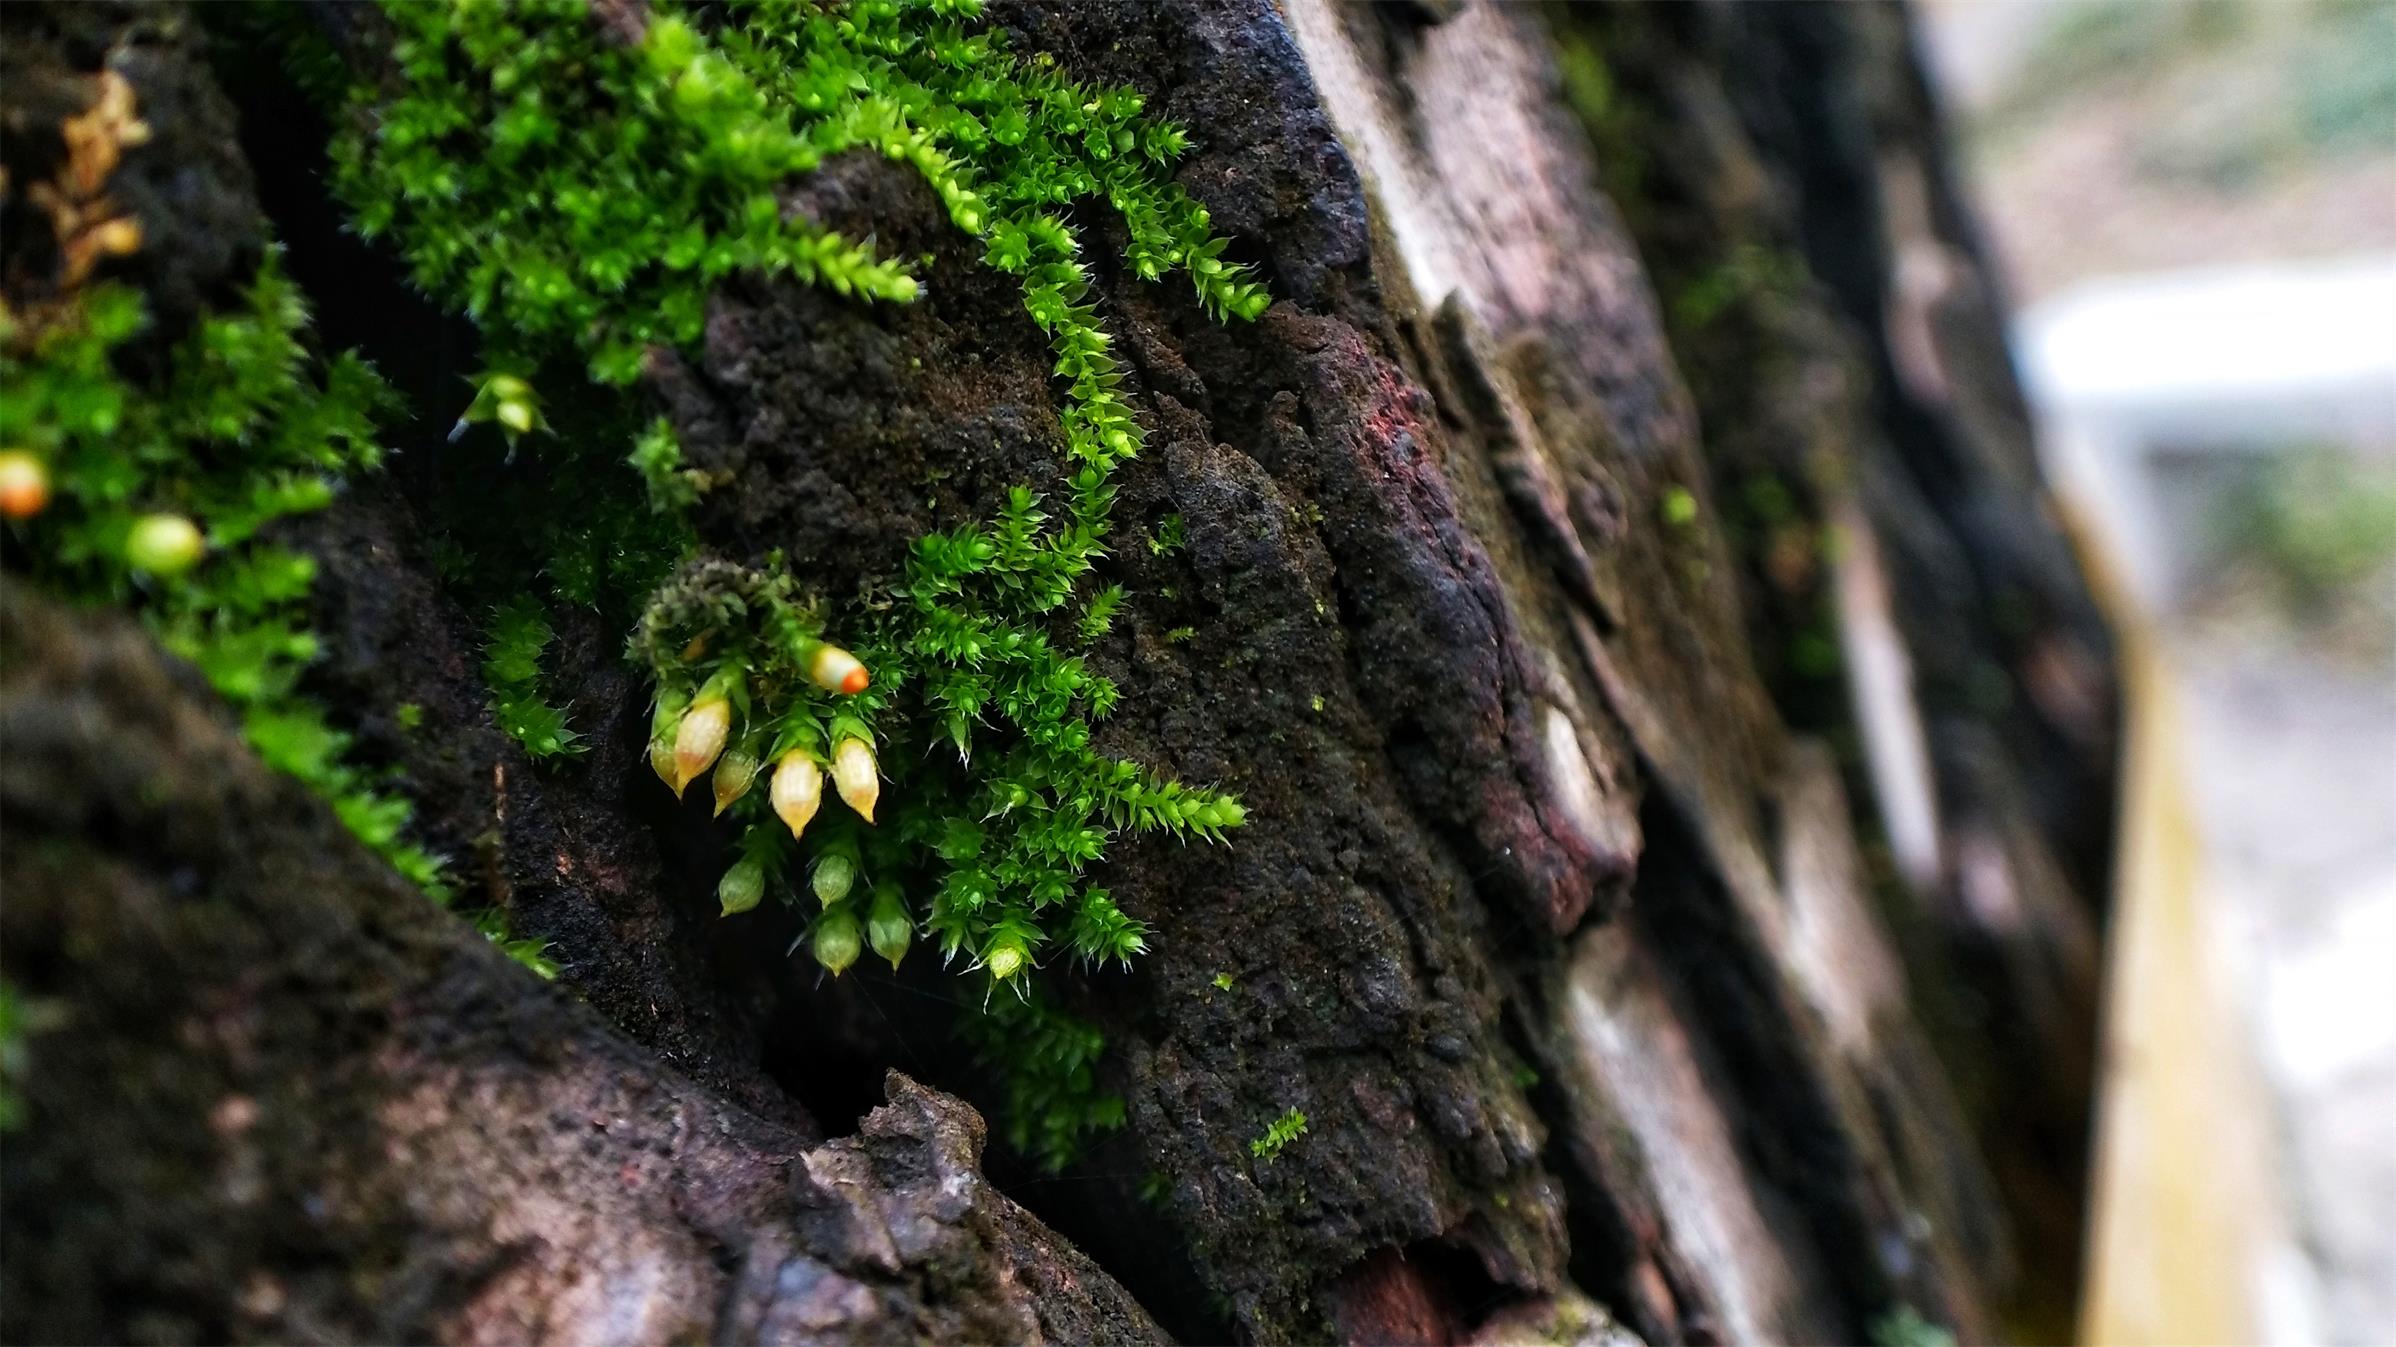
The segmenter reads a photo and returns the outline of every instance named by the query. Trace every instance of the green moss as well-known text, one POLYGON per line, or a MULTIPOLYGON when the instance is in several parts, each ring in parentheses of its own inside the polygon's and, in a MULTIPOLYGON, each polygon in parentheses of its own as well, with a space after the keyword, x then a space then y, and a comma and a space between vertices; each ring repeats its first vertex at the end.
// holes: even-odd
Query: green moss
MULTIPOLYGON (((0 441, 41 462, 54 496, 41 514, 17 526, 34 579, 52 591, 84 601, 130 607, 240 712, 247 737, 262 759, 323 795, 352 832, 440 903, 452 898, 442 862, 407 837, 411 807, 353 755, 352 742, 298 686, 318 647, 303 623, 315 563, 264 535, 277 520, 323 508, 343 478, 379 466, 376 419, 390 410, 391 395, 373 371, 352 355, 318 363, 307 351, 305 306, 270 255, 236 310, 205 315, 152 372, 129 376, 114 355, 146 325, 139 297, 119 287, 96 287, 36 330, 0 327, 0 441), (203 546, 180 550, 169 567, 143 539, 195 530, 203 546)), ((528 950, 524 961, 548 971, 528 950)))
POLYGON ((1661 519, 1668 525, 1678 529, 1695 523, 1699 512, 1697 500, 1688 488, 1677 485, 1669 485, 1661 492, 1658 506, 1661 519))
POLYGON ((1608 190, 1618 203, 1637 198, 1644 171, 1644 137, 1635 105, 1623 97, 1609 65, 1591 38, 1567 24, 1554 25, 1557 58, 1565 99, 1583 125, 1608 190))
POLYGON ((538 602, 521 594, 493 609, 482 670, 493 695, 493 707, 498 722, 535 760, 579 755, 588 749, 580 734, 567 725, 565 711, 545 700, 540 684, 539 658, 555 637, 545 612, 538 602))
POLYGON ((1956 1338, 1949 1329, 1930 1320, 1911 1304, 1900 1304, 1874 1318, 1868 1326, 1869 1335, 1875 1347, 1955 1347, 1956 1338))
POLYGON ((647 486, 651 508, 660 513, 679 511, 697 502, 704 485, 702 473, 683 467, 681 448, 670 422, 659 416, 639 436, 627 461, 647 486))
POLYGON ((1103 1034, 1094 1026, 1060 1009, 1041 988, 1031 987, 1020 997, 994 998, 982 1013, 961 1019, 963 1036, 978 1058, 1003 1084, 1005 1103, 1002 1113, 1008 1145, 1052 1171, 1061 1170, 1092 1136, 1123 1126, 1124 1101, 1099 1085, 1097 1069, 1106 1048, 1103 1034))
POLYGON ((1736 306, 1781 303, 1805 285, 1806 271, 1803 262, 1784 250, 1742 242, 1728 249, 1710 268, 1677 287, 1672 293, 1670 317, 1680 332, 1698 331, 1717 321, 1736 306))
POLYGON ((1249 1144, 1252 1155, 1269 1163, 1274 1162, 1290 1142, 1308 1131, 1306 1114, 1292 1106, 1282 1115, 1268 1124, 1264 1133, 1249 1144))
POLYGON ((1160 519, 1148 543, 1150 553, 1162 556, 1177 551, 1185 545, 1185 527, 1183 518, 1177 513, 1170 513, 1160 519))
MULTIPOLYGON (((561 418, 591 399, 537 395, 571 368, 610 388, 632 384, 648 346, 693 347, 712 286, 732 274, 788 278, 872 301, 908 302, 919 290, 907 268, 782 210, 776 190, 837 152, 866 149, 911 166, 939 195, 954 226, 984 240, 984 264, 1019 279, 1024 309, 1049 340, 1063 392, 1064 481, 1014 489, 989 523, 925 536, 886 593, 836 608, 801 590, 776 557, 755 568, 693 562, 647 599, 630 649, 658 678, 652 759, 672 779, 677 738, 708 751, 717 801, 743 829, 727 911, 746 910, 754 879, 846 936, 870 900, 875 949, 896 963, 917 923, 944 955, 1015 989, 968 1029, 1007 1061, 1018 1145, 1057 1164, 1084 1132, 1120 1122, 1121 1106, 1089 1085, 1098 1036, 1026 992, 1024 972, 1055 951, 1092 966, 1141 954, 1146 933, 1083 875, 1118 830, 1155 828, 1213 839, 1243 820, 1239 803, 1093 752, 1092 729, 1118 692, 1072 651, 1106 632, 1125 595, 1083 586, 1113 529, 1111 471, 1141 445, 1065 208, 1097 197, 1122 220, 1131 272, 1152 281, 1178 270, 1216 318, 1254 318, 1269 302, 1197 204, 1160 171, 1186 147, 1181 129, 1146 117, 1137 93, 1074 83, 1046 55, 1014 56, 968 0, 758 5, 696 23, 673 4, 655 6, 637 42, 604 35, 574 0, 385 4, 398 37, 389 78, 349 89, 333 180, 364 232, 395 245, 423 289, 477 321, 501 396, 477 397, 485 420, 584 467, 592 445, 630 444, 602 461, 639 487, 594 473, 599 499, 571 511, 543 498, 505 511, 506 518, 623 520, 627 501, 672 524, 708 483, 684 466, 669 426, 530 433, 536 405, 561 418), (817 807, 811 794, 847 746, 879 767, 846 781, 849 805, 817 807), (871 688, 845 691, 818 666, 837 638, 871 668, 871 688), (835 855, 854 879, 804 903, 795 882, 835 855), (788 773, 782 820, 749 784, 788 773), (698 724, 725 715, 720 739, 682 730, 695 705, 698 724), (810 855, 786 855, 784 819, 810 855)), ((571 733, 538 694, 539 612, 509 607, 492 641, 492 681, 502 720, 521 738, 570 751, 571 733)), ((600 585, 550 538, 538 563, 560 599, 609 607, 600 585)), ((460 526, 450 536, 461 577, 487 572, 510 541, 460 526)), ((812 942, 837 973, 855 957, 855 939, 812 942)), ((608 424, 639 425, 629 394, 596 412, 608 424)), ((1179 546, 1179 519, 1167 518, 1151 545, 1179 546)), ((633 547, 648 564, 673 548, 633 547)))

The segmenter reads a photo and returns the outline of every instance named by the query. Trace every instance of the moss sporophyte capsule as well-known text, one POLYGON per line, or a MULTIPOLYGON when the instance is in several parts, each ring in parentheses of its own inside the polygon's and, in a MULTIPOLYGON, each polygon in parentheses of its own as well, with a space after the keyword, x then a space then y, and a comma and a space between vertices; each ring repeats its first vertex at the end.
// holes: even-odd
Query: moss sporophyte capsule
POLYGON ((870 684, 870 674, 861 661, 847 649, 819 641, 809 653, 806 663, 808 678, 823 690, 842 695, 853 695, 863 692, 870 684))
POLYGON ((179 514, 161 513, 144 516, 137 520, 128 534, 125 549, 126 562, 133 568, 156 576, 174 576, 188 570, 200 560, 207 547, 199 528, 189 519, 179 514))
POLYGON ((719 882, 718 895, 722 915, 728 916, 752 910, 760 904, 765 884, 764 864, 755 857, 747 857, 729 867, 719 882))
POLYGON ((674 788, 679 797, 689 783, 712 766, 724 748, 730 730, 731 708, 726 697, 714 696, 695 702, 682 718, 674 743, 674 788))
POLYGON ((832 773, 837 792, 846 804, 869 823, 873 822, 879 791, 878 766, 872 747, 861 738, 848 738, 841 741, 833 754, 832 773))
POLYGON ((459 430, 467 423, 494 422, 500 425, 511 439, 543 426, 537 394, 525 379, 511 374, 493 374, 483 380, 474 399, 461 419, 459 430))
POLYGON ((837 904, 847 896, 855 883, 856 867, 854 860, 843 851, 836 850, 828 852, 817 861, 811 875, 811 888, 818 900, 828 907, 837 904))
POLYGON ((835 908, 824 915, 817 924, 812 939, 813 954, 820 965, 837 976, 854 964, 862 949, 858 924, 854 916, 844 908, 835 908))
POLYGON ((725 751, 717 762, 712 778, 715 816, 719 816, 748 792, 761 765, 757 757, 743 749, 735 747, 725 751))
POLYGON ((653 771, 668 788, 679 791, 677 783, 675 740, 682 717, 690 702, 686 695, 662 691, 653 710, 649 748, 649 761, 653 771))
POLYGON ((913 927, 894 886, 878 886, 867 924, 868 939, 876 953, 888 961, 895 971, 912 941, 913 927))
POLYGON ((791 750, 778 761, 770 787, 769 798, 774 811, 790 830, 794 838, 800 837, 820 806, 823 781, 822 769, 805 750, 791 750))
POLYGON ((23 450, 0 451, 0 515, 13 520, 28 519, 40 513, 46 506, 50 497, 49 475, 42 462, 31 453, 23 450))

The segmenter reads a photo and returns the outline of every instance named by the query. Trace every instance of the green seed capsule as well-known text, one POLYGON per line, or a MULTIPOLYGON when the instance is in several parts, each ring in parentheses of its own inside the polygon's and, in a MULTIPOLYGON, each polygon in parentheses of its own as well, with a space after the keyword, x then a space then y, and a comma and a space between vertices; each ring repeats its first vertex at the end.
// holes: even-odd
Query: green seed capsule
POLYGON ((748 792, 760 768, 758 759, 745 751, 735 748, 725 750, 718 760, 712 775, 714 813, 717 817, 748 792))
POLYGON ((729 916, 749 911, 757 907, 762 899, 765 881, 764 868, 761 862, 753 857, 744 859, 729 867, 719 882, 718 895, 722 916, 729 916))
POLYGON ((986 963, 993 977, 998 980, 1003 981, 1017 974, 1028 960, 1022 945, 1011 940, 1005 940, 992 945, 986 956, 986 963))
POLYGON ((828 911, 816 925, 812 942, 812 951, 817 962, 836 977, 854 964, 861 951, 861 941, 857 923, 853 915, 844 909, 828 911))
POLYGON ((832 851, 821 857, 814 866, 811 876, 811 886, 819 901, 828 907, 843 900, 852 889, 856 875, 856 864, 845 852, 832 851))
POLYGON ((161 513, 144 516, 137 521, 127 537, 125 560, 135 569, 158 576, 174 576, 189 570, 205 553, 205 541, 195 523, 182 515, 161 513))
POLYGON ((898 967, 912 940, 913 926, 894 888, 883 888, 878 891, 867 922, 868 939, 876 953, 888 961, 894 970, 898 967))

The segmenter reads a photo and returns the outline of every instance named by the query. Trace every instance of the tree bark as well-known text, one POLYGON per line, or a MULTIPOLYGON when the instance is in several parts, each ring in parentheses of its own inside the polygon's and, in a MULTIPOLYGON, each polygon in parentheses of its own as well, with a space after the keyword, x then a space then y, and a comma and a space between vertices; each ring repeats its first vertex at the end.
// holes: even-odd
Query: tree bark
MULTIPOLYGON (((1268 278, 1277 302, 1255 325, 1218 327, 1186 296, 1122 273, 1111 220, 1093 220, 1092 271, 1150 437, 1123 474, 1111 578, 1134 596, 1091 663, 1123 688, 1102 749, 1240 794, 1249 820, 1224 847, 1122 838, 1102 881, 1154 934, 1135 972, 1056 979, 1071 1007, 1105 1028, 1129 1125, 1056 1180, 980 1140, 995 1088, 950 1032, 978 1007, 934 968, 827 981, 781 957, 795 919, 716 920, 723 837, 656 787, 643 762, 648 691, 602 623, 562 630, 557 671, 595 748, 567 770, 535 768, 489 720, 468 615, 418 540, 447 424, 396 428, 397 466, 306 524, 325 654, 311 681, 418 803, 421 830, 563 968, 553 987, 513 967, 353 844, 326 810, 252 761, 202 689, 126 626, 10 588, 0 614, 2 969, 34 1006, 22 1130, 1 1140, 0 1333, 10 1340, 836 1340, 1857 1341, 1902 1308, 1972 1340, 2069 1324, 2110 805, 2111 655, 2037 475, 1993 281, 1950 180, 1937 114, 1897 8, 1397 5, 1181 0, 1165 6, 1006 3, 991 17, 1082 79, 1130 85, 1194 135, 1177 177, 1268 278), (1292 1107, 1308 1130, 1269 1161, 1250 1142, 1292 1107), (1135 542, 1176 513, 1185 548, 1135 542)), ((724 480, 696 509, 706 548, 750 563, 779 548, 835 595, 893 575, 915 536, 986 515, 1009 484, 1057 476, 1052 358, 1013 293, 908 171, 854 156, 788 186, 795 207, 891 256, 930 255, 923 302, 869 309, 799 285, 737 282, 715 294, 699 351, 653 354, 646 380, 694 465, 724 480)), ((247 274, 271 231, 318 308, 322 340, 373 356, 420 408, 452 405, 474 334, 415 298, 321 195, 322 122, 276 80, 220 84, 181 10, 54 6, 10 13, 9 180, 37 181, 43 141, 105 62, 162 133, 116 175, 152 246, 117 265, 172 325, 247 274)))

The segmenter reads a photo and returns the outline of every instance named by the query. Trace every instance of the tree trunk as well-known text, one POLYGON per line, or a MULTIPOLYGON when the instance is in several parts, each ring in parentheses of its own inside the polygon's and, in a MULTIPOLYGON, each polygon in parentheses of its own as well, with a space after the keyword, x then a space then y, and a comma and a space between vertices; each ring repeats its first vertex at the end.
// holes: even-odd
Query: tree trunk
MULTIPOLYGON (((1099 874, 1151 947, 1133 971, 1041 975, 1109 1044, 1097 1071, 1127 1122, 1053 1177, 981 1131, 1005 1089, 955 1035, 983 995, 919 955, 895 975, 827 977, 785 955, 796 913, 715 916, 727 835, 648 774, 648 685, 605 620, 564 614, 547 668, 592 745, 568 766, 536 765, 490 718, 471 599, 424 539, 471 446, 444 443, 478 335, 410 289, 324 192, 325 116, 289 81, 166 8, 10 7, 4 107, 11 192, 53 173, 59 127, 120 72, 151 131, 109 181, 145 243, 102 269, 148 293, 162 337, 223 298, 278 238, 328 349, 359 347, 420 411, 387 431, 395 462, 290 532, 317 561, 310 688, 417 805, 416 830, 561 970, 545 985, 409 889, 303 790, 252 759, 209 692, 127 624, 8 586, 0 618, 5 887, 0 968, 26 1004, 21 1126, 1 1139, 0 1330, 9 1340, 964 1341, 1833 1341, 2062 1336, 2071 1320, 2112 773, 2110 651, 2040 483, 1988 273, 1899 7, 1587 7, 1180 0, 1170 5, 998 4, 988 21, 1084 81, 1134 87, 1194 143, 1173 174, 1271 286, 1271 310, 1236 327, 1119 264, 1121 225, 1092 212, 1088 263, 1147 445, 1122 471, 1108 578, 1132 596, 1089 660, 1122 688, 1102 749, 1239 795, 1248 820, 1219 847, 1121 836, 1099 874), (1304 1134, 1262 1144, 1292 1109, 1304 1134)), ((1014 293, 910 170, 853 154, 786 185, 792 207, 937 278, 916 304, 870 307, 800 284, 737 278, 717 288, 694 349, 651 349, 642 386, 713 487, 692 514, 706 552, 751 564, 778 548, 836 597, 888 582, 917 536, 991 514, 1008 485, 1057 477, 1054 359, 1014 293)), ((21 313, 63 266, 12 199, 7 301, 21 313)), ((360 70, 388 59, 370 11, 317 14, 360 70)), ((592 20, 638 35, 643 8, 610 0, 592 20)))

